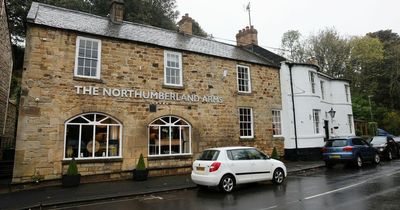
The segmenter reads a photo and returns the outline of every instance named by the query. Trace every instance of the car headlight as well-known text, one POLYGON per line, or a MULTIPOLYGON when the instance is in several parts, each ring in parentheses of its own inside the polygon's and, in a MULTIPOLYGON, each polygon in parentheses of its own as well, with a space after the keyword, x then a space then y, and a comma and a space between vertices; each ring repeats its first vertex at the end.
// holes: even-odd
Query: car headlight
POLYGON ((379 148, 379 150, 381 153, 384 149, 385 148, 379 148))

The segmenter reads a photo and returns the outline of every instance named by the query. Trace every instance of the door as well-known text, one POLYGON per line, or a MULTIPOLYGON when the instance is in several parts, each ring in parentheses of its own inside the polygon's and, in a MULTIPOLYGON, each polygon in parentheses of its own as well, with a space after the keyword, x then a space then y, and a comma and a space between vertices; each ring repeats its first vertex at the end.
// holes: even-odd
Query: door
POLYGON ((272 176, 272 170, 271 172, 272 165, 270 159, 264 154, 256 149, 247 149, 249 156, 253 177, 253 181, 271 180, 272 176))
POLYGON ((235 149, 233 150, 228 150, 227 152, 229 160, 230 158, 229 164, 228 164, 230 168, 235 175, 236 179, 236 183, 241 184, 239 183, 244 183, 249 182, 252 178, 252 171, 250 162, 248 154, 246 150, 244 149, 235 149))
POLYGON ((324 124, 325 136, 324 140, 327 141, 328 140, 330 136, 329 135, 329 121, 328 120, 324 120, 324 124))

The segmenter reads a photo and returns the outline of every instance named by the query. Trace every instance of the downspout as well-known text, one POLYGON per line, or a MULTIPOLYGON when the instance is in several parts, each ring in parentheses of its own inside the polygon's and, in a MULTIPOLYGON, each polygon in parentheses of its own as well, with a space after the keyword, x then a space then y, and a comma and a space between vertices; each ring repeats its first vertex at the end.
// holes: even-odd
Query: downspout
POLYGON ((294 96, 293 82, 292 75, 292 66, 295 64, 288 62, 287 64, 289 68, 290 78, 291 93, 292 105, 293 119, 294 123, 294 127, 295 145, 295 158, 297 161, 298 157, 298 145, 297 132, 296 115, 295 107, 294 96))

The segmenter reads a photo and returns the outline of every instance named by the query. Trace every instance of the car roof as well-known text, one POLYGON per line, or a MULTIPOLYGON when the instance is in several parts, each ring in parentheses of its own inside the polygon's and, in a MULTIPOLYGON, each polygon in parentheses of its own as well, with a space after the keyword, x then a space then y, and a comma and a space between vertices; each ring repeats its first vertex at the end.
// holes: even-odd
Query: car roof
POLYGON ((226 147, 220 147, 208 148, 204 150, 224 150, 239 149, 251 149, 255 147, 241 146, 228 146, 226 147))

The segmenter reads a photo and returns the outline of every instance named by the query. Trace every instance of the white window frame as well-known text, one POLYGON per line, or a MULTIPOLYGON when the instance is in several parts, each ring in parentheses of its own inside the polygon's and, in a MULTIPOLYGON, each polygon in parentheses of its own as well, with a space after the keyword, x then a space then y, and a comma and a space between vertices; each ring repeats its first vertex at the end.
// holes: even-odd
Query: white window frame
POLYGON ((348 115, 348 122, 350 134, 353 133, 353 115, 349 114, 348 115))
POLYGON ((346 102, 350 102, 349 86, 350 85, 344 85, 345 89, 346 102))
POLYGON ((316 86, 315 81, 315 72, 310 71, 309 74, 309 78, 311 86, 311 93, 314 94, 315 94, 315 84, 316 86))
POLYGON ((324 100, 325 100, 325 82, 321 80, 320 82, 321 90, 321 99, 324 100))
POLYGON ((320 134, 321 132, 320 119, 321 121, 321 110, 315 109, 313 109, 312 114, 313 126, 314 130, 314 134, 320 134))
POLYGON ((254 138, 254 133, 253 116, 253 112, 252 108, 248 107, 239 107, 238 109, 238 113, 239 119, 238 117, 239 123, 239 134, 241 139, 250 139, 254 138), (248 116, 250 117, 250 121, 241 120, 241 110, 246 110, 250 112, 250 113, 248 116), (250 127, 250 129, 251 135, 241 135, 242 131, 244 132, 248 132, 249 129, 243 129, 241 128, 242 123, 244 125, 249 125, 250 127))
POLYGON ((251 76, 250 67, 242 65, 237 65, 236 69, 237 79, 237 84, 238 92, 243 93, 250 93, 252 92, 251 81, 251 76), (239 68, 242 68, 247 70, 246 73, 248 77, 247 81, 245 78, 239 78, 239 68), (248 89, 247 91, 241 90, 240 89, 240 81, 244 81, 244 87, 247 87, 248 89))
POLYGON ((165 50, 164 53, 164 85, 170 86, 183 87, 183 69, 182 54, 178 52, 176 52, 165 50), (167 83, 167 68, 172 68, 175 70, 179 70, 179 83, 167 83), (178 56, 179 68, 167 66, 168 62, 168 54, 176 56, 178 56))
POLYGON ((274 137, 278 136, 282 136, 282 123, 281 110, 275 109, 273 109, 272 112, 272 117, 273 135, 274 137))
POLYGON ((165 156, 169 156, 192 155, 192 127, 187 121, 177 116, 170 115, 166 116, 163 116, 154 120, 149 124, 148 129, 148 156, 151 157, 165 156), (162 145, 161 140, 161 132, 162 127, 169 127, 169 138, 168 136, 169 144, 169 154, 161 154, 162 149, 161 146, 162 145), (178 128, 179 132, 179 146, 180 150, 179 153, 172 153, 172 128, 178 128), (184 145, 185 141, 182 137, 182 128, 188 128, 189 131, 188 136, 188 152, 184 152, 184 145), (158 131, 157 137, 159 138, 154 140, 158 142, 158 147, 157 144, 152 145, 150 141, 151 133, 150 129, 153 128, 158 131), (153 147, 154 151, 159 154, 151 154, 151 147, 153 147), (172 122, 172 118, 177 118, 177 121, 172 122), (169 117, 169 122, 163 120, 169 117), (158 124, 156 122, 164 122, 158 124))
MULTIPOLYGON (((71 160, 72 157, 66 157, 67 153, 67 125, 74 125, 79 126, 78 153, 78 157, 74 157, 76 160, 89 159, 109 159, 122 158, 122 134, 123 126, 119 121, 112 117, 106 114, 94 112, 92 113, 84 113, 76 116, 72 118, 65 122, 64 127, 64 149, 63 160, 71 160), (93 139, 95 139, 96 131, 96 126, 107 126, 107 131, 105 156, 95 156, 95 152, 93 152, 91 157, 82 157, 81 153, 83 152, 81 147, 82 143, 82 125, 89 125, 93 126, 93 139), (118 135, 119 139, 118 155, 114 156, 109 156, 110 142, 109 135, 110 137, 110 130, 111 126, 115 127, 119 126, 119 131, 118 135), (71 122, 78 118, 82 118, 88 122, 84 123, 77 123, 71 122), (101 123, 108 119, 110 119, 118 123, 101 123), (92 121, 84 116, 89 115, 94 115, 94 120, 92 121), (97 121, 97 115, 105 116, 105 118, 97 121)), ((91 150, 94 151, 96 144, 92 143, 93 148, 91 150)))
MULTIPOLYGON (((77 77, 87 78, 100 79, 101 75, 101 40, 97 39, 90 38, 79 36, 77 36, 76 43, 75 63, 74 72, 74 76, 77 77), (91 76, 79 75, 78 72, 78 65, 79 51, 80 41, 82 40, 96 42, 98 43, 97 61, 96 68, 96 76, 91 76)), ((88 58, 83 58, 86 59, 90 59, 88 58)))

